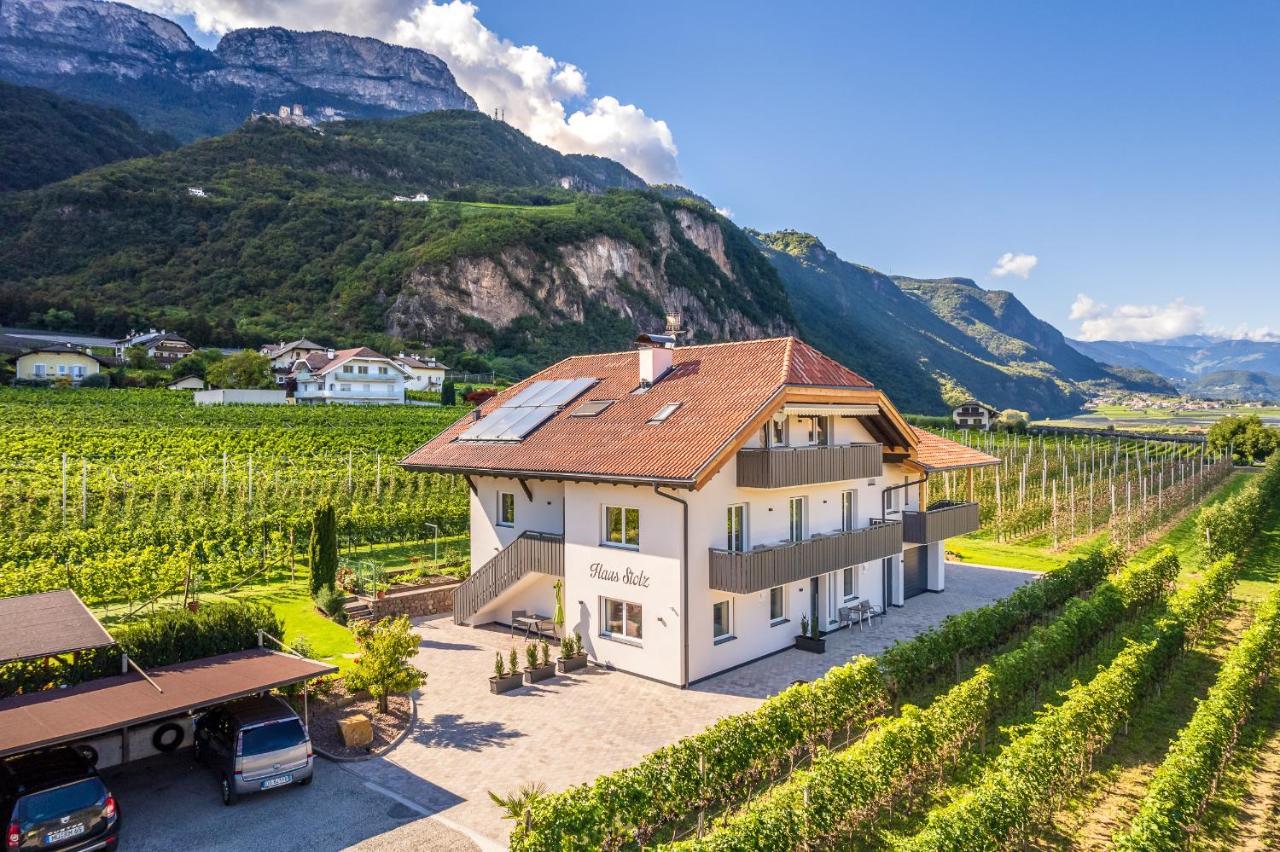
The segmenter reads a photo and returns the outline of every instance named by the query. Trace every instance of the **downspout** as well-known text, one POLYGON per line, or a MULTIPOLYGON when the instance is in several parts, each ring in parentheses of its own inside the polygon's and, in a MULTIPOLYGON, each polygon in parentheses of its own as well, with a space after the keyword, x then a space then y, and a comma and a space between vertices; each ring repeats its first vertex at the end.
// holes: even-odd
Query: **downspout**
POLYGON ((686 500, 661 491, 659 485, 655 483, 653 487, 655 494, 681 504, 683 512, 683 536, 681 568, 681 609, 682 645, 680 687, 687 688, 689 681, 688 670, 689 664, 689 505, 686 500))

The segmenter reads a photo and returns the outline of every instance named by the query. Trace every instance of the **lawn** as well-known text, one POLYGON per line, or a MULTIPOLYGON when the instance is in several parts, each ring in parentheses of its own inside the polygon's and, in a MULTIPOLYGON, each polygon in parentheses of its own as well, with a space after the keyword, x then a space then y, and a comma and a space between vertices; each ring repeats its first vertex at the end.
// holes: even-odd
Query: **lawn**
POLYGON ((1055 552, 1044 547, 1024 544, 1000 543, 987 538, 968 535, 947 540, 947 551, 948 559, 955 562, 1036 571, 1046 571, 1059 568, 1084 550, 1082 545, 1069 551, 1055 552))

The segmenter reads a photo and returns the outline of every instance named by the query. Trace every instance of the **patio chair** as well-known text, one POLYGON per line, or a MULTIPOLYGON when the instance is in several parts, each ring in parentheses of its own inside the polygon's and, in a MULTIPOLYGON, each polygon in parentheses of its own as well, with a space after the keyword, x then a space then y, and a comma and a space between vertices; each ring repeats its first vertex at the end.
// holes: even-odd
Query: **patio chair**
MULTIPOLYGON (((513 610, 511 613, 511 636, 514 637, 514 630, 517 620, 527 616, 527 610, 513 610)), ((526 637, 528 632, 528 626, 524 624, 526 631, 526 637)))
POLYGON ((865 599, 858 602, 857 607, 858 620, 861 629, 862 624, 865 618, 866 623, 870 625, 874 610, 872 603, 865 599))
MULTIPOLYGON (((848 626, 852 624, 854 616, 854 609, 848 606, 838 608, 838 626, 843 627, 848 626)), ((861 622, 859 621, 860 630, 861 628, 861 622)))

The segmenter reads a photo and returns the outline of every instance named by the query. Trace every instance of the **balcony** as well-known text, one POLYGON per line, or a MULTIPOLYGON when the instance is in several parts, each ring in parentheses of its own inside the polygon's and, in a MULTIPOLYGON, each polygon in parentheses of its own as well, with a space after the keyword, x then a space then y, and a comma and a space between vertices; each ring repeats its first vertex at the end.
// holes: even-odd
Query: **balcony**
POLYGON ((799 542, 786 542, 758 547, 741 553, 711 548, 709 555, 710 588, 735 594, 747 594, 787 583, 797 582, 825 573, 902 553, 902 522, 893 521, 861 529, 817 535, 799 542))
POLYGON ((936 503, 926 511, 903 511, 903 541, 910 544, 926 544, 943 540, 975 531, 980 527, 979 505, 974 502, 951 502, 947 503, 936 503))
POLYGON ((754 448, 740 450, 737 455, 737 483, 739 487, 762 488, 779 488, 882 476, 882 445, 874 443, 826 446, 754 448))

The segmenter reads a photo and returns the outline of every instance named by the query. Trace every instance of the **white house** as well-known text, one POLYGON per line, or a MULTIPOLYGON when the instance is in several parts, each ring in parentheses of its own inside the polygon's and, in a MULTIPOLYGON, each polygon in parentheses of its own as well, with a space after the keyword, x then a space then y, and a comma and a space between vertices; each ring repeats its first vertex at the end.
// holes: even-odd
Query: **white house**
POLYGON ((283 386, 286 382, 287 377, 297 360, 312 354, 328 352, 328 348, 304 338, 289 343, 281 342, 276 345, 263 345, 258 352, 269 359, 271 367, 276 383, 283 386))
POLYGON ((300 404, 334 403, 351 404, 398 404, 404 402, 406 381, 409 377, 408 371, 389 358, 367 347, 334 351, 332 349, 308 355, 296 361, 288 377, 295 382, 294 401, 300 404))
POLYGON ((410 376, 406 383, 406 389, 420 391, 441 391, 448 368, 432 357, 408 355, 402 352, 393 358, 396 364, 407 370, 410 376))
POLYGON ((193 353, 195 349, 186 339, 177 334, 153 328, 146 332, 132 332, 127 336, 113 342, 114 353, 117 360, 124 361, 129 348, 136 346, 142 347, 148 355, 164 367, 170 366, 175 362, 193 353))
POLYGON ((978 528, 978 505, 970 502, 928 507, 929 475, 998 463, 993 457, 910 427, 884 395, 866 380, 793 337, 676 348, 674 337, 645 335, 638 351, 571 357, 498 394, 402 461, 406 469, 463 474, 470 486, 472 575, 455 593, 455 620, 462 624, 509 623, 515 610, 551 616, 555 608, 555 582, 562 580, 566 631, 578 631, 592 660, 680 687, 792 646, 802 619, 815 619, 823 632, 848 623, 841 613, 864 602, 887 617, 917 594, 945 589, 944 538, 978 528))
POLYGON ((992 426, 1000 417, 1000 411, 975 400, 968 400, 953 410, 953 420, 959 428, 975 428, 985 430, 990 430, 992 426))

